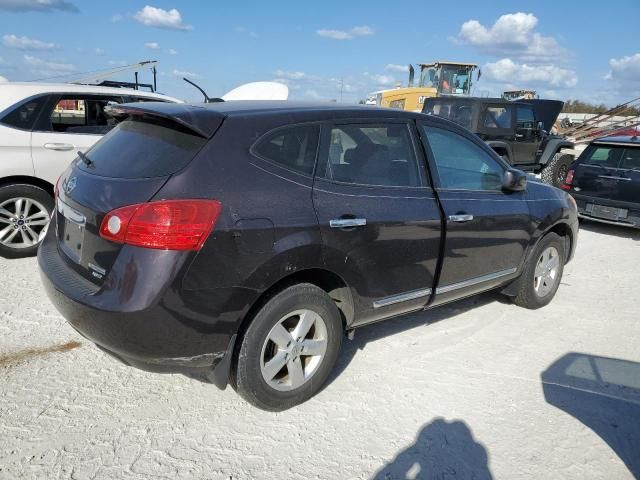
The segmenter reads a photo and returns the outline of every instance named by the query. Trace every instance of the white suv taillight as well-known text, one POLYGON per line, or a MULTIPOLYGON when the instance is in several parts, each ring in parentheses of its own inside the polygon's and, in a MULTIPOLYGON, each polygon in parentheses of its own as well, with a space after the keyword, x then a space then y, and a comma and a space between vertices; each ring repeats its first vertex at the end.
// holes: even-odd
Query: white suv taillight
POLYGON ((221 203, 215 200, 191 199, 187 200, 164 200, 132 205, 119 208, 108 213, 101 223, 100 232, 101 237, 113 242, 148 248, 167 250, 199 250, 217 222, 222 208, 221 203))

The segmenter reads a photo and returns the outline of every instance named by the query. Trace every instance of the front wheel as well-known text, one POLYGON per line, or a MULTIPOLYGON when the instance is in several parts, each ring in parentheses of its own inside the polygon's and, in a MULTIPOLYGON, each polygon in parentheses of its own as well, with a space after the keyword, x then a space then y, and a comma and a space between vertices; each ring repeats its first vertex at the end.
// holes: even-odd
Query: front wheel
POLYGON ((36 186, 24 184, 17 184, 0 187, 0 254, 6 258, 21 258, 35 255, 38 247, 44 237, 54 205, 53 199, 49 193, 36 186))
POLYGON ((547 233, 540 241, 524 269, 520 281, 520 288, 514 300, 514 304, 530 309, 540 308, 550 303, 556 293, 561 281, 566 255, 563 241, 556 233, 547 233))
POLYGON ((334 301, 321 289, 311 284, 299 284, 287 288, 270 299, 255 315, 242 338, 236 360, 235 377, 231 380, 238 393, 249 402, 261 409, 272 411, 282 411, 308 400, 321 389, 334 366, 339 353, 343 334, 340 313, 334 301))

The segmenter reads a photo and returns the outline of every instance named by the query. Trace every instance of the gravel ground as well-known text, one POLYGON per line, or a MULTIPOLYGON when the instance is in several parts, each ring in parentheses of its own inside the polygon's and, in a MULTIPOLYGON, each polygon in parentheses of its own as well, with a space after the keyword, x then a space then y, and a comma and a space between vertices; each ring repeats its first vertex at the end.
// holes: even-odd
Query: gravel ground
POLYGON ((318 396, 301 406, 279 414, 265 413, 244 403, 230 388, 225 391, 176 375, 155 375, 128 368, 111 359, 73 331, 49 303, 40 284, 35 260, 0 260, 3 277, 0 300, 0 479, 35 478, 113 479, 174 478, 230 479, 277 478, 309 479, 500 478, 625 479, 640 475, 640 310, 637 287, 640 276, 640 232, 591 224, 582 229, 576 259, 567 266, 561 288, 551 305, 539 311, 527 311, 504 302, 497 293, 489 293, 428 312, 388 321, 356 331, 355 341, 346 343, 332 381, 318 396))

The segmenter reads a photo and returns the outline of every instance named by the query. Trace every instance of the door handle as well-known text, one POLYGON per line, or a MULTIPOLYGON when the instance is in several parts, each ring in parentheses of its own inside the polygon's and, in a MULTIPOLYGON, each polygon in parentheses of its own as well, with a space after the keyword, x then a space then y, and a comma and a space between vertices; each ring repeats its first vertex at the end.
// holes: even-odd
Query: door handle
POLYGON ((452 215, 448 216, 448 221, 453 222, 462 223, 470 221, 474 219, 473 215, 469 214, 460 214, 456 215, 452 215))
POLYGON ((351 227, 366 226, 366 218, 342 218, 340 219, 334 219, 330 220, 329 224, 331 228, 344 228, 351 227))
POLYGON ((76 147, 74 145, 66 143, 46 143, 42 146, 47 149, 51 150, 62 151, 67 151, 72 150, 76 147))
POLYGON ((518 138, 523 138, 524 136, 524 134, 515 134, 515 137, 518 138))

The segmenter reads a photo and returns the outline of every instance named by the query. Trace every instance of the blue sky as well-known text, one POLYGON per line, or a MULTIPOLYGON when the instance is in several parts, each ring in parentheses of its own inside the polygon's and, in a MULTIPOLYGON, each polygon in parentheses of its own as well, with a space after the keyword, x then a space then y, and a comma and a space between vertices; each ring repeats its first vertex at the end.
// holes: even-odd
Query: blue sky
POLYGON ((407 81, 406 64, 445 59, 479 63, 483 74, 476 86, 475 94, 498 94, 506 88, 534 88, 544 97, 565 99, 574 98, 612 105, 640 95, 640 1, 630 1, 584 2, 534 1, 450 2, 326 0, 322 2, 284 1, 259 2, 201 1, 162 1, 0 0, 0 76, 10 80, 30 80, 109 68, 148 59, 159 60, 159 91, 190 100, 200 100, 199 94, 179 78, 186 75, 202 85, 212 97, 221 95, 234 87, 250 81, 275 80, 289 84, 292 99, 340 99, 354 103, 370 92, 407 81))

